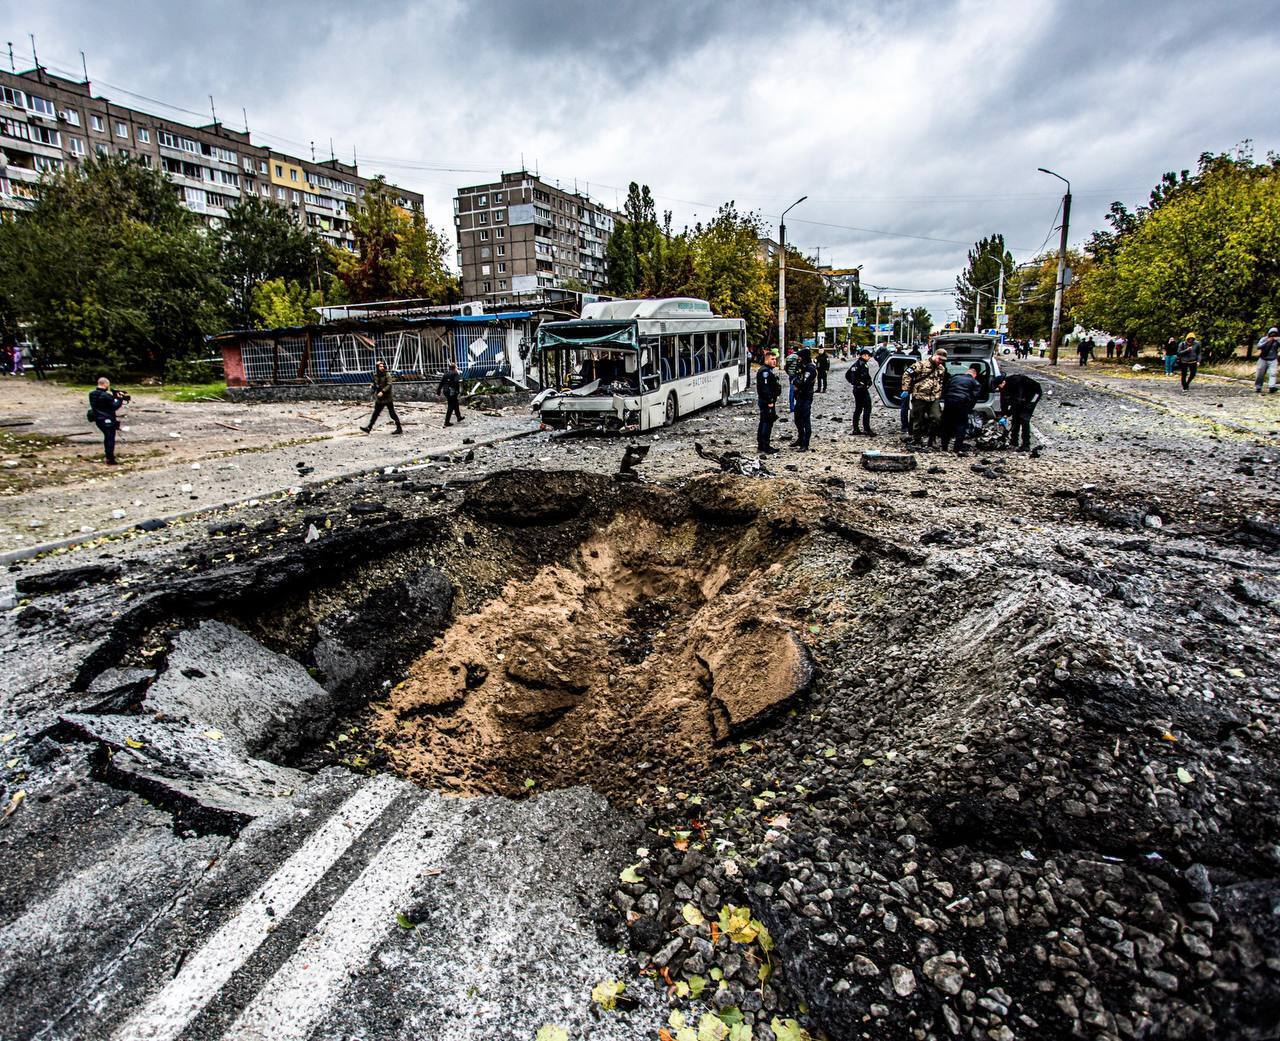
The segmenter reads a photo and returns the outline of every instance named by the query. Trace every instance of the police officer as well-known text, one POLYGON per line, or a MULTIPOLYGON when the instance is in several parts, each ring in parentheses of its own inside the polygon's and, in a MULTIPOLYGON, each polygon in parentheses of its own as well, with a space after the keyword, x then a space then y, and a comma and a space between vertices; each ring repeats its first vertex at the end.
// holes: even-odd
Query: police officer
POLYGON ((811 411, 818 370, 811 360, 811 351, 807 347, 800 350, 796 373, 792 383, 795 399, 794 417, 796 426, 796 440, 794 446, 796 450, 805 451, 809 450, 811 434, 811 411))
POLYGON ((388 411, 389 416, 396 425, 393 434, 398 435, 404 433, 393 403, 392 377, 384 361, 380 359, 376 362, 373 380, 371 386, 374 396, 374 410, 368 425, 360 428, 368 434, 384 408, 388 411))
POLYGON ((863 347, 859 352, 856 360, 846 371, 846 379, 852 387, 854 403, 852 433, 871 435, 873 432, 870 424, 871 404, 870 390, 872 381, 869 364, 872 355, 869 348, 863 347), (860 430, 859 425, 860 418, 862 426, 860 430))
POLYGON ((462 423, 462 418, 459 405, 461 389, 461 378, 456 361, 450 361, 447 371, 442 375, 439 387, 440 394, 444 396, 447 405, 444 426, 451 426, 451 417, 456 415, 458 423, 462 423))
POLYGON ((763 358, 763 363, 756 375, 756 385, 760 415, 757 433, 757 446, 760 454, 775 454, 778 450, 770 445, 771 430, 776 420, 776 402, 780 394, 780 382, 775 370, 777 356, 773 350, 765 350, 763 358))
POLYGON ((109 465, 117 465, 115 454, 115 443, 119 425, 117 413, 123 404, 131 400, 130 396, 124 392, 111 390, 109 380, 105 377, 99 377, 96 388, 89 393, 89 410, 93 423, 103 432, 105 461, 109 465))

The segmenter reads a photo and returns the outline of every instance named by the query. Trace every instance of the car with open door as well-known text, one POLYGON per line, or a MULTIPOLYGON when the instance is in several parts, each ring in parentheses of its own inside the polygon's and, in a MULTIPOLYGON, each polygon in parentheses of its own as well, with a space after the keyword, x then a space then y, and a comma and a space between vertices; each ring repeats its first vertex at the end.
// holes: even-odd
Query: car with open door
MULTIPOLYGON (((974 413, 987 419, 994 419, 998 411, 998 394, 993 385, 1001 371, 996 338, 979 334, 952 333, 935 337, 930 343, 929 354, 940 348, 947 350, 947 372, 952 375, 962 373, 972 366, 978 368, 978 379, 982 392, 974 406, 974 413)), ((918 354, 895 351, 882 361, 873 377, 873 383, 884 406, 899 409, 903 377, 908 368, 920 360, 918 354)))

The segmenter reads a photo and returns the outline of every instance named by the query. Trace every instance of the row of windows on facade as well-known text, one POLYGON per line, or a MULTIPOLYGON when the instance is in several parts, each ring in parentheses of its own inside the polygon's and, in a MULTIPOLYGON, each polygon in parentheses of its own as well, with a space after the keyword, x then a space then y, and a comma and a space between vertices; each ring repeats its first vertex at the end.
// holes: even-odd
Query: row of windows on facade
MULTIPOLYGON (((585 219, 593 222, 598 217, 602 222, 608 222, 609 218, 603 210, 597 210, 590 206, 581 206, 567 203, 564 199, 553 198, 546 193, 535 189, 533 193, 535 201, 545 203, 580 219, 585 219)), ((491 206, 500 206, 506 201, 504 191, 494 191, 491 204, 487 194, 473 195, 471 210, 476 211, 491 206)), ((459 210, 459 198, 455 197, 454 202, 455 213, 459 210)), ((539 212, 545 213, 550 217, 549 212, 543 207, 534 207, 539 212)))
MULTIPOLYGON (((158 143, 163 147, 206 156, 233 165, 239 161, 239 155, 232 150, 203 142, 160 128, 156 133, 158 143)), ((0 86, 0 102, 15 108, 23 108, 36 114, 56 118, 58 114, 52 101, 5 86, 0 86)), ((306 170, 305 177, 308 185, 355 195, 359 189, 355 184, 306 170)), ((7 134, 60 147, 60 131, 36 125, 29 129, 36 137, 6 129, 7 134)), ((116 138, 127 140, 131 137, 129 125, 125 122, 117 120, 112 124, 116 138)), ((60 115, 69 125, 80 126, 80 113, 74 109, 64 109, 60 115)), ((69 135, 69 149, 76 155, 86 154, 84 140, 69 135)), ((104 116, 90 114, 91 131, 106 133, 104 116)), ((143 144, 151 144, 151 130, 145 127, 137 127, 136 140, 143 144)), ((258 172, 265 175, 269 172, 268 159, 258 159, 258 172)), ((254 173, 253 158, 244 157, 244 168, 247 173, 254 173)), ((299 168, 289 167, 290 181, 299 182, 299 168)), ((283 179, 284 164, 275 164, 275 177, 283 179)), ((5 119, 5 125, 26 128, 27 124, 5 119)), ((102 147, 97 147, 98 154, 107 154, 102 147)))
MULTIPOLYGON (((494 292, 502 292, 509 289, 508 280, 504 279, 499 279, 495 290, 493 281, 481 281, 481 292, 485 294, 490 294, 494 292)), ((549 276, 539 276, 537 279, 537 285, 541 288, 554 288, 557 283, 557 279, 549 276)))

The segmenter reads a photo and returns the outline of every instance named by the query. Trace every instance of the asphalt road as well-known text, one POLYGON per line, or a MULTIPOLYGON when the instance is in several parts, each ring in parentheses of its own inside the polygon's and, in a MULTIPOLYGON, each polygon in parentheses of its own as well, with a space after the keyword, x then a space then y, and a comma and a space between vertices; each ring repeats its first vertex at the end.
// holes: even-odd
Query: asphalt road
MULTIPOLYGON (((67 736, 57 719, 85 701, 76 679, 102 653, 113 616, 151 594, 147 576, 221 552, 209 524, 295 525, 309 507, 286 498, 207 515, 11 570, 0 594, 18 600, 8 581, 54 567, 109 564, 123 573, 12 607, 0 619, 6 667, 0 693, 3 805, 12 808, 0 829, 0 993, 0 1036, 26 1039, 531 1038, 543 1023, 561 1024, 573 1038, 649 1038, 666 1019, 666 997, 596 933, 591 908, 639 843, 629 812, 580 787, 522 800, 445 798, 396 779, 324 770, 246 826, 202 829, 103 773, 103 748, 67 736), (611 976, 626 980, 640 1007, 602 1015, 589 999, 592 986, 611 976)), ((815 404, 815 452, 783 452, 769 464, 776 474, 814 485, 843 481, 852 507, 889 542, 912 544, 925 530, 965 531, 997 555, 1094 552, 1103 527, 1057 495, 1088 485, 1103 489, 1115 514, 1136 510, 1137 533, 1203 562, 1221 554, 1238 573, 1275 571, 1265 549, 1221 544, 1215 532, 1246 517, 1274 518, 1280 475, 1275 439, 1216 422, 1217 402, 1188 407, 1162 389, 1159 401, 1032 365, 1050 392, 1035 418, 1047 449, 1039 459, 1001 455, 985 475, 973 460, 932 454, 913 473, 869 476, 858 465, 864 448, 896 449, 896 411, 877 407, 872 441, 848 436, 849 398, 839 369, 815 404)), ((412 477, 449 488, 506 468, 615 471, 623 448, 617 440, 538 434, 425 464, 412 477)), ((687 417, 676 428, 633 439, 652 449, 641 469, 647 479, 677 482, 714 466, 698 453, 751 452, 755 410, 748 402, 687 417)), ((397 486, 367 477, 349 485, 352 497, 393 501, 397 486)), ((254 478, 264 494, 276 474, 274 462, 254 478)), ((1232 409, 1236 388, 1210 391, 1232 409)), ((952 559, 972 563, 974 550, 960 549, 952 559)), ((253 452, 238 457, 252 476, 253 452)), ((1278 407, 1247 398, 1249 409, 1278 407)), ((949 550, 936 557, 945 575, 949 550)))

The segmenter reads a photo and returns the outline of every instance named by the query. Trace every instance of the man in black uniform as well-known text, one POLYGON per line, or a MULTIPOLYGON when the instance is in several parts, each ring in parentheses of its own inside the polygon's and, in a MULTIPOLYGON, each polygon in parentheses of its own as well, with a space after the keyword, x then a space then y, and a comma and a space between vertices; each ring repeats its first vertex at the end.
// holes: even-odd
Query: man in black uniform
POLYGON ((811 411, 815 386, 817 378, 817 370, 811 359, 811 351, 807 348, 802 348, 799 353, 795 376, 792 381, 795 397, 794 417, 796 426, 796 441, 794 447, 801 452, 809 449, 812 430, 811 425, 811 411))
POLYGON ((371 387, 374 397, 374 410, 368 425, 361 428, 365 433, 369 432, 384 408, 388 411, 389 416, 396 425, 393 434, 398 435, 404 433, 393 403, 392 377, 384 361, 380 359, 376 363, 371 387))
POLYGON ((451 416, 455 416, 460 424, 462 420, 459 404, 461 389, 461 379, 456 362, 450 361, 447 371, 442 375, 438 391, 444 396, 447 405, 444 426, 451 426, 451 416))
POLYGON ((830 366, 830 358, 825 348, 820 349, 816 361, 816 371, 817 375, 816 386, 816 392, 826 392, 827 388, 827 383, 830 366))
POLYGON ((1001 413, 1011 419, 1011 445, 1019 451, 1030 451, 1030 421, 1035 407, 1042 395, 1041 385, 1031 377, 1018 373, 1010 375, 1001 374, 994 384, 1001 394, 1001 413))
POLYGON ((865 347, 858 352, 858 358, 846 372, 846 379, 852 386, 854 405, 852 433, 871 435, 872 429, 870 424, 871 408, 870 388, 873 382, 869 368, 871 350, 865 347), (860 430, 859 425, 860 418, 862 426, 860 430))
POLYGON ((97 387, 89 393, 89 411, 92 422, 103 432, 105 461, 109 465, 117 465, 115 454, 115 443, 119 423, 116 414, 123 404, 131 400, 129 395, 123 392, 110 390, 110 381, 105 377, 100 377, 97 381, 97 387))
POLYGON ((763 357, 763 363, 756 375, 756 385, 760 415, 757 433, 757 447, 760 454, 772 454, 779 451, 770 445, 771 430, 776 418, 776 401, 780 394, 780 382, 775 371, 776 353, 771 350, 765 350, 763 357))
POLYGON ((956 455, 963 454, 968 431, 969 418, 975 404, 981 393, 981 386, 978 380, 979 371, 976 366, 971 366, 964 372, 953 376, 947 381, 943 394, 943 407, 940 430, 942 450, 946 451, 950 442, 954 438, 956 455))

